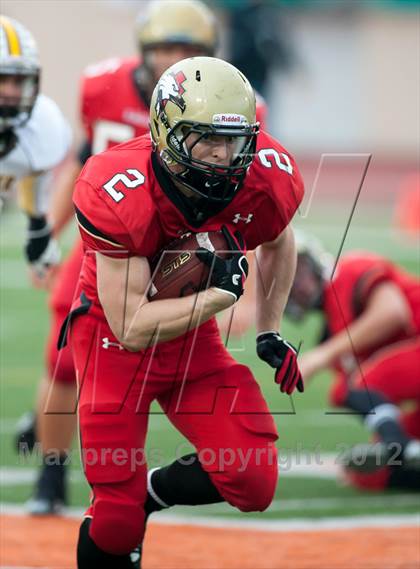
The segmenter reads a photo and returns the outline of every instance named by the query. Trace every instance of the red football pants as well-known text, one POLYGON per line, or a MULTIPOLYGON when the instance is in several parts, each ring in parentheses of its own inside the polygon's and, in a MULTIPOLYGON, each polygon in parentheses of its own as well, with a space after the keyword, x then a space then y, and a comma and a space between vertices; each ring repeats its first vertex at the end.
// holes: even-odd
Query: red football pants
MULTIPOLYGON (((275 442, 278 437, 275 425, 258 385, 248 368, 237 363, 223 346, 214 319, 199 329, 173 341, 159 344, 156 348, 137 353, 131 353, 121 348, 106 322, 91 313, 75 319, 69 335, 74 356, 80 393, 79 414, 82 455, 86 477, 93 490, 93 502, 87 514, 92 517, 90 535, 99 547, 113 554, 126 554, 142 540, 144 529, 143 505, 146 498, 146 460, 144 450, 149 408, 152 401, 157 400, 171 422, 195 447, 201 464, 222 496, 232 505, 243 511, 262 511, 268 507, 274 495, 278 475, 275 442)), ((177 458, 186 453, 184 448, 177 458)))
MULTIPOLYGON (((360 370, 351 380, 351 387, 358 389, 366 389, 379 392, 397 406, 407 402, 414 402, 414 409, 401 415, 401 422, 406 431, 411 437, 420 439, 420 338, 416 337, 411 339, 393 344, 376 352, 362 364, 360 370)), ((387 467, 370 474, 349 472, 346 476, 348 482, 358 488, 373 491, 380 491, 388 487, 391 470, 387 467)), ((341 405, 348 387, 343 376, 340 375, 332 390, 332 400, 334 404, 341 405)))
POLYGON ((330 392, 330 401, 332 405, 339 406, 343 405, 349 388, 358 389, 365 389, 381 393, 397 406, 406 401, 414 401, 420 404, 420 337, 418 336, 388 346, 377 351, 362 363, 358 372, 348 379, 341 373, 337 374, 330 392))
POLYGON ((354 387, 360 389, 366 388, 370 391, 376 391, 381 393, 393 403, 399 405, 406 401, 414 401, 420 404, 420 337, 417 337, 393 344, 377 351, 361 365, 360 373, 355 376, 354 387))
POLYGON ((45 352, 46 367, 50 379, 62 383, 73 383, 75 380, 75 372, 72 354, 69 345, 59 351, 57 349, 57 343, 61 327, 71 308, 74 298, 81 268, 83 260, 83 250, 81 238, 77 240, 69 256, 61 267, 51 295, 49 304, 50 310, 50 330, 45 352))

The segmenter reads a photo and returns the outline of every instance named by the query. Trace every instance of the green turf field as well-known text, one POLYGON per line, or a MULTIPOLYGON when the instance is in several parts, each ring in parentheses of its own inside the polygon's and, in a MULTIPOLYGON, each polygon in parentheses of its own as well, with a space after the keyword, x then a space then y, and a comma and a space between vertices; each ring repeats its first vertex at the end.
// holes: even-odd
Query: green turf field
MULTIPOLYGON (((42 372, 44 343, 47 332, 48 317, 45 292, 32 290, 27 281, 21 247, 25 219, 13 208, 2 214, 1 229, 1 340, 0 429, 1 437, 0 502, 23 502, 30 496, 31 484, 20 477, 14 483, 12 468, 33 469, 34 460, 21 461, 15 454, 12 447, 13 427, 16 420, 23 412, 32 408, 38 380, 42 372)), ((316 378, 303 396, 298 394, 291 399, 279 393, 273 382, 272 371, 255 356, 254 337, 251 331, 244 339, 229 345, 237 359, 250 366, 260 382, 278 424, 280 434, 279 449, 286 454, 302 449, 315 453, 337 453, 343 444, 368 440, 368 436, 356 419, 347 415, 327 415, 326 395, 330 378, 326 374, 316 378)), ((272 507, 263 514, 250 514, 261 518, 314 517, 345 515, 413 512, 419 509, 419 500, 411 495, 363 495, 340 485, 333 479, 319 477, 315 474, 304 477, 293 476, 286 472, 280 479, 276 498, 272 507)), ((390 216, 386 209, 379 211, 371 205, 362 208, 355 216, 346 240, 345 249, 362 248, 382 253, 414 272, 418 269, 417 251, 394 234, 390 227, 390 216)), ((323 207, 313 208, 306 219, 297 219, 296 225, 316 234, 333 252, 337 252, 349 211, 348 206, 329 211, 328 221, 323 207)), ((158 449, 158 458, 170 462, 178 445, 182 444, 182 454, 186 454, 190 448, 162 414, 151 417, 148 445, 152 457, 152 449, 158 449)), ((283 334, 293 342, 303 341, 303 351, 315 341, 320 325, 318 318, 310 318, 303 328, 297 328, 288 323, 284 323, 283 334)), ((81 506, 87 505, 88 489, 80 473, 78 457, 75 450, 72 465, 71 504, 81 506)), ((223 504, 212 507, 188 509, 189 514, 236 516, 242 515, 223 504)), ((68 250, 75 230, 70 230, 62 241, 68 250)))

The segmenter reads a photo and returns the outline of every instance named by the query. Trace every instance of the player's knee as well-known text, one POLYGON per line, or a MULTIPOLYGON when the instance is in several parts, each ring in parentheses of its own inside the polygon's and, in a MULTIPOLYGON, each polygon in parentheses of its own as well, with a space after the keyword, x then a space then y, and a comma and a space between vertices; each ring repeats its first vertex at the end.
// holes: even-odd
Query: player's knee
POLYGON ((99 548, 108 553, 115 555, 122 555, 130 553, 143 539, 144 529, 144 513, 142 508, 136 505, 122 505, 118 503, 113 504, 104 502, 95 504, 95 514, 90 527, 90 535, 99 548))
POLYGON ((244 500, 240 509, 243 511, 265 511, 270 505, 274 497, 278 480, 278 468, 277 463, 255 466, 248 472, 243 481, 243 496, 244 500))
POLYGON ((258 511, 263 511, 267 509, 273 500, 278 480, 278 466, 276 450, 274 446, 262 449, 254 449, 255 455, 255 460, 244 462, 225 472, 221 475, 221 479, 219 491, 232 505, 245 512, 258 511))

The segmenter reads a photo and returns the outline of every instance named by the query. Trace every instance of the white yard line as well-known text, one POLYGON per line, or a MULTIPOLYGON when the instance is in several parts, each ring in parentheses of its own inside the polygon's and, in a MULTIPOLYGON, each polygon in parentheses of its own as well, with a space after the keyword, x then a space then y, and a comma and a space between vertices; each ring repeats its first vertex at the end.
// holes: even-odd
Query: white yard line
MULTIPOLYGON (((280 454, 279 463, 279 477, 312 478, 333 480, 337 478, 339 471, 339 467, 335 460, 335 455, 330 453, 320 453, 316 454, 309 450, 307 451, 302 451, 299 457, 293 454, 287 455, 280 454)), ((12 467, 6 466, 0 467, 0 488, 4 487, 26 485, 35 483, 39 470, 35 467, 26 467, 22 458, 21 467, 12 467)), ((79 483, 84 481, 84 476, 82 472, 77 470, 72 470, 70 480, 74 483, 79 483)))
POLYGON ((381 508, 385 506, 408 506, 417 504, 420 512, 420 494, 394 494, 396 495, 378 496, 374 496, 364 495, 359 497, 351 496, 346 496, 334 498, 319 498, 274 500, 270 506, 269 511, 281 512, 286 511, 313 510, 332 510, 340 508, 352 509, 362 507, 377 508, 381 508))
MULTIPOLYGON (((221 517, 207 516, 191 516, 159 512, 151 523, 158 525, 190 525, 204 527, 257 530, 258 531, 285 532, 290 531, 317 531, 338 529, 340 530, 364 528, 420 527, 420 514, 366 516, 336 517, 325 517, 321 519, 306 519, 268 520, 246 519, 229 519, 221 517)), ((27 516, 21 504, 13 504, 1 503, 0 508, 0 513, 6 515, 27 516)), ((76 508, 68 508, 63 516, 72 519, 80 519, 83 515, 83 510, 76 508)))
MULTIPOLYGON (((39 472, 37 468, 13 467, 0 467, 0 487, 27 485, 34 484, 39 472)), ((83 472, 75 470, 77 471, 71 471, 70 476, 70 481, 75 483, 82 482, 85 480, 83 472)))
MULTIPOLYGON (((332 512, 338 509, 352 510, 363 507, 373 510, 380 508, 387 507, 410 506, 418 504, 418 509, 420 513, 420 494, 404 494, 406 493, 383 496, 362 495, 360 496, 347 496, 330 498, 326 497, 322 498, 302 498, 278 499, 273 501, 267 511, 280 514, 288 512, 328 511, 332 512)), ((228 514, 233 512, 232 508, 225 503, 206 506, 206 509, 213 514, 228 514)), ((188 515, 188 507, 176 507, 184 515, 188 515)))
MULTIPOLYGON (((343 509, 351 511, 356 508, 368 508, 372 510, 385 507, 403 507, 417 505, 420 513, 420 496, 417 494, 396 494, 386 496, 348 496, 329 498, 300 498, 280 499, 274 500, 267 511, 273 513, 275 512, 280 514, 289 512, 312 511, 333 511, 339 509, 343 509)), ((207 505, 206 509, 211 515, 224 514, 231 514, 235 511, 227 503, 207 505)), ((184 507, 178 506, 177 510, 182 513, 175 515, 187 516, 197 518, 189 506, 184 507)), ((68 508, 65 512, 82 512, 77 508, 68 508)), ((5 508, 13 507, 15 506, 4 503, 5 508)), ((162 515, 174 515, 169 512, 162 512, 162 515)), ((16 507, 22 509, 22 504, 16 507)))

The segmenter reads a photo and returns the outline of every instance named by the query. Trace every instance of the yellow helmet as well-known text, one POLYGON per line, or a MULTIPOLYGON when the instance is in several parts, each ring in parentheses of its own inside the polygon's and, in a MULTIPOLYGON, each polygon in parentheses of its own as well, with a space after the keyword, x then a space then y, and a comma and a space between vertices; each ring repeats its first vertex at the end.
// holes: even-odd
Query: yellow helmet
POLYGON ((228 203, 239 189, 254 158, 258 125, 256 121, 256 105, 255 94, 249 82, 241 72, 232 65, 220 59, 207 57, 193 57, 181 61, 171 67, 162 75, 153 92, 150 109, 150 124, 151 136, 158 154, 169 175, 199 196, 214 202, 228 203), (236 143, 234 158, 230 165, 224 166, 202 161, 192 156, 192 150, 196 143, 209 137, 221 136, 228 137, 236 143), (192 145, 188 146, 187 139, 193 133, 199 136, 192 145), (170 168, 175 165, 183 168, 170 168))
POLYGON ((155 0, 149 4, 144 15, 140 15, 137 26, 137 36, 140 48, 143 53, 148 50, 158 46, 170 44, 187 44, 202 50, 205 55, 214 55, 218 41, 215 17, 205 4, 197 0, 155 0))
POLYGON ((40 66, 37 49, 33 36, 23 25, 11 18, 0 16, 0 80, 4 81, 6 77, 14 76, 19 78, 20 88, 20 97, 0 95, 0 132, 20 126, 29 118, 37 97, 39 89, 40 66))

